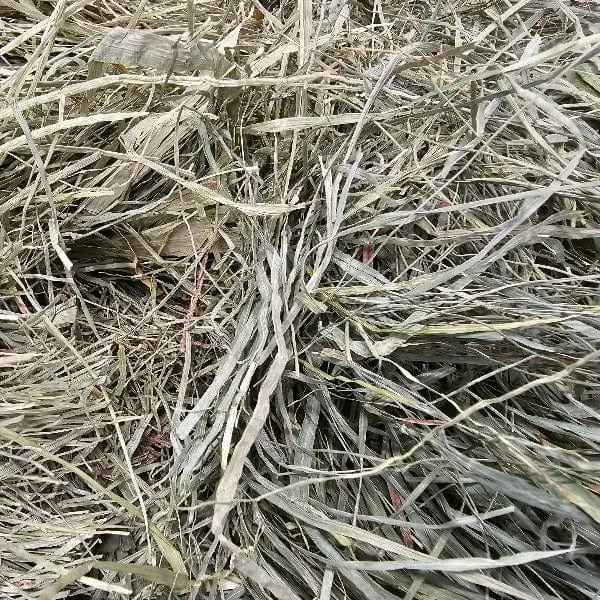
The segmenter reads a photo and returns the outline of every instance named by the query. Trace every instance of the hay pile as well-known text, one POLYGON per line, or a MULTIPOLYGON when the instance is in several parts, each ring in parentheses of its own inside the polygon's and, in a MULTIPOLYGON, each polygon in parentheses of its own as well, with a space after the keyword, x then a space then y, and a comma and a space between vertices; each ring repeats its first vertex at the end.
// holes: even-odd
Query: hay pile
POLYGON ((95 1, 0 0, 0 597, 8 599, 196 598, 522 600, 598 598, 600 587, 597 554, 600 541, 600 311, 599 307, 600 163, 600 17, 593 1, 354 1, 213 4, 181 0, 95 1))

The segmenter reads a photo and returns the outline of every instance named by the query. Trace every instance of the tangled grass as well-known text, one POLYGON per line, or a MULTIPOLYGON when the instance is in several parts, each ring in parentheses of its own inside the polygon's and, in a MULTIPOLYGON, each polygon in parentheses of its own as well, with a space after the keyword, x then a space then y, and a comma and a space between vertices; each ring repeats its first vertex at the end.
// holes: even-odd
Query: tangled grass
POLYGON ((193 598, 531 600, 599 598, 600 307, 600 27, 596 3, 571 0, 356 2, 337 0, 262 5, 258 0, 220 6, 191 0, 139 0, 131 6, 106 0, 0 0, 0 596, 9 599, 193 598))

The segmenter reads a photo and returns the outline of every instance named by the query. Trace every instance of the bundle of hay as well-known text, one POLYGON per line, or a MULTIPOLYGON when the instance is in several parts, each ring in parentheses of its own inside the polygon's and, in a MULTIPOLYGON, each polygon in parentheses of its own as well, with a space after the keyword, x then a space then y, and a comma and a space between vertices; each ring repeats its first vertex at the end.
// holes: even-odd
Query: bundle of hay
POLYGON ((599 416, 600 32, 593 2, 328 2, 210 4, 169 0, 142 0, 132 6, 115 2, 0 0, 0 594, 4 598, 198 598, 520 600, 596 598, 600 592, 596 552, 600 541, 599 416))

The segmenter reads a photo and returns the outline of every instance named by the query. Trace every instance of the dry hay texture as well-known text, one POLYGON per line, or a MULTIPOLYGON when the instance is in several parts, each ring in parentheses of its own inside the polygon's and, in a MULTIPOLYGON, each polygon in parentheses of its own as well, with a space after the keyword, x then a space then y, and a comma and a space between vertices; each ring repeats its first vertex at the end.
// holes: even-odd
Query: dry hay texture
POLYGON ((600 363, 599 254, 600 214, 600 10, 594 1, 348 0, 207 3, 181 0, 0 0, 0 597, 4 599, 196 598, 522 600, 598 598, 600 526, 600 363))

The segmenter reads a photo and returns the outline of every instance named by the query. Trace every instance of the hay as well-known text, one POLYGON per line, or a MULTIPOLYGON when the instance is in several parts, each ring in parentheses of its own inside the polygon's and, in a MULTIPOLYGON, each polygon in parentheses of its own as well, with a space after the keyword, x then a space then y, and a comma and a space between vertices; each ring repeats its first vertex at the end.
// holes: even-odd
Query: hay
POLYGON ((600 507, 599 451, 600 333, 598 242, 600 231, 600 17, 593 2, 362 2, 230 3, 224 6, 171 0, 124 2, 0 0, 0 595, 4 598, 277 598, 447 600, 597 598, 600 507))

